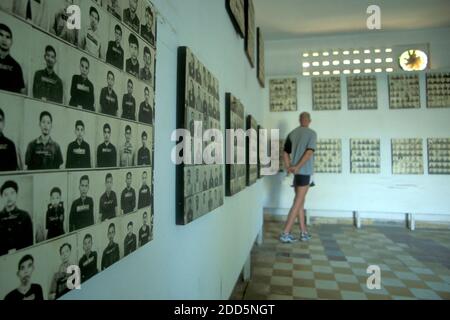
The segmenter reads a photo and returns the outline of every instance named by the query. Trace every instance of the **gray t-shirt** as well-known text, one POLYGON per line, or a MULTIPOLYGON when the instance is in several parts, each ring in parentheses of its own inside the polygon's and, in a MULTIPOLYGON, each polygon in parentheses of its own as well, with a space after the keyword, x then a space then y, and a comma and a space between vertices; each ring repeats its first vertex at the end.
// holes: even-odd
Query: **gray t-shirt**
MULTIPOLYGON (((296 165, 301 159, 307 150, 311 150, 315 151, 316 148, 317 136, 316 132, 314 130, 304 127, 296 127, 288 136, 284 147, 284 151, 291 155, 291 165, 296 165)), ((296 174, 303 175, 313 175, 314 171, 314 156, 312 156, 300 169, 296 174)))

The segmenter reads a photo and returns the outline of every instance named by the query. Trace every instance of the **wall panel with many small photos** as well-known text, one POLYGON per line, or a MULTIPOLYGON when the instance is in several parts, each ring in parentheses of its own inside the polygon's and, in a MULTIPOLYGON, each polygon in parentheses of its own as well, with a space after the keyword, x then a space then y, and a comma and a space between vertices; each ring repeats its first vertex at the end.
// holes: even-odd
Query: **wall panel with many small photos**
POLYGON ((313 110, 316 111, 341 110, 341 81, 340 77, 316 77, 312 79, 313 110))
POLYGON ((429 138, 428 141, 428 170, 429 174, 450 174, 450 138, 429 138))
POLYGON ((450 73, 427 73, 426 84, 427 82, 427 108, 450 108, 450 73))
POLYGON ((420 91, 419 78, 418 74, 400 74, 396 75, 389 75, 389 89, 390 109, 403 109, 420 108, 420 91))
POLYGON ((351 173, 358 174, 380 174, 380 157, 381 153, 380 148, 380 139, 350 139, 351 152, 351 173))
POLYGON ((297 78, 287 78, 285 79, 272 79, 269 81, 270 107, 271 112, 297 111, 297 78))
MULTIPOLYGON (((220 111, 219 81, 194 54, 188 47, 179 47, 178 52, 178 90, 177 127, 189 130, 190 134, 190 150, 184 150, 184 163, 177 165, 177 186, 176 195, 177 207, 176 220, 178 225, 186 225, 223 205, 224 201, 224 192, 223 165, 217 164, 206 164, 202 151, 213 143, 218 147, 213 150, 222 149, 223 145, 218 141, 203 141, 203 130, 215 129, 221 130, 220 111), (194 127, 196 121, 203 124, 203 129, 194 127)), ((187 141, 183 141, 187 149, 187 141)), ((213 157, 219 155, 213 153, 213 157)))
POLYGON ((319 139, 317 142, 317 147, 315 151, 314 158, 314 171, 317 173, 342 173, 342 143, 341 139, 319 139))
POLYGON ((249 115, 248 114, 247 119, 246 130, 253 130, 247 138, 247 154, 246 158, 247 168, 247 186, 253 185, 257 181, 258 177, 258 168, 259 164, 258 163, 259 159, 258 154, 258 125, 256 121, 253 116, 249 115), (256 159, 251 159, 250 155, 254 155, 256 159), (257 163, 250 163, 254 161, 257 163))
POLYGON ((348 106, 348 110, 372 110, 378 108, 377 101, 377 81, 376 76, 356 76, 352 77, 347 77, 347 84, 348 106))
POLYGON ((423 139, 419 138, 415 139, 413 138, 411 139, 392 139, 392 170, 393 174, 424 174, 423 155, 423 139))
POLYGON ((67 1, 63 0, 26 2, 9 0, 0 2, 0 32, 2 39, 0 65, 0 278, 0 297, 9 300, 57 299, 68 292, 66 270, 69 265, 79 265, 83 283, 151 241, 153 237, 153 182, 155 70, 156 62, 156 15, 152 4, 147 0, 137 2, 137 6, 130 7, 128 2, 116 2, 115 6, 99 5, 97 1, 73 1, 81 8, 81 30, 69 29, 67 25, 67 1), (17 290, 21 286, 29 287, 27 292, 17 290))

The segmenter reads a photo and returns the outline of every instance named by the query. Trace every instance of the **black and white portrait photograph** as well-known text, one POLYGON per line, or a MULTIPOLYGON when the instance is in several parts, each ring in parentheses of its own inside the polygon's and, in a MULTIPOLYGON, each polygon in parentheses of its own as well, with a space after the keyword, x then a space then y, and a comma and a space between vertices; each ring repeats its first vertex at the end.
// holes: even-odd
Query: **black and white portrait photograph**
POLYGON ((105 61, 107 40, 103 35, 108 34, 111 20, 109 15, 105 13, 105 11, 93 1, 81 1, 81 10, 82 14, 81 19, 81 27, 79 39, 79 48, 85 51, 94 57, 105 61))
POLYGON ((67 8, 71 5, 80 5, 80 0, 52 0, 49 4, 48 12, 49 20, 48 28, 48 32, 62 40, 73 46, 78 46, 81 39, 80 36, 80 30, 74 28, 72 29, 68 28, 68 23, 69 16, 67 12, 67 8))
POLYGON ((29 86, 29 77, 31 58, 29 54, 30 42, 26 40, 28 35, 32 32, 32 27, 27 24, 23 21, 0 11, 0 89, 14 93, 27 95, 29 86))
POLYGON ((68 177, 67 173, 52 173, 44 175, 34 175, 33 180, 34 236, 37 243, 61 237, 68 232, 68 216, 69 212, 68 195, 68 177))
POLYGON ((65 152, 64 137, 68 137, 68 132, 70 132, 66 122, 67 116, 66 110, 56 105, 47 104, 41 101, 25 100, 25 123, 29 124, 24 128, 24 137, 22 147, 22 153, 26 170, 57 170, 63 167, 65 160, 65 152))
POLYGON ((0 172, 3 173, 10 171, 17 171, 23 169, 23 163, 20 151, 23 139, 23 130, 21 130, 24 117, 24 99, 25 98, 0 92, 0 172))
POLYGON ((0 177, 0 256, 6 255, 26 248, 34 244, 33 230, 33 176, 14 176, 0 177))
POLYGON ((124 7, 122 18, 123 23, 127 25, 134 33, 139 34, 140 30, 141 23, 139 15, 140 12, 142 12, 142 4, 144 0, 124 0, 123 3, 123 9, 124 7))
POLYGON ((243 38, 245 37, 246 30, 245 21, 245 0, 227 0, 226 3, 227 9, 230 16, 230 18, 238 34, 243 38))
POLYGON ((38 1, 18 0, 14 0, 12 7, 12 13, 39 28, 46 30, 48 26, 49 20, 48 11, 49 13, 49 3, 46 1, 38 1))
MULTIPOLYGON (((102 0, 102 5, 107 12, 113 17, 118 20, 121 21, 122 18, 123 8, 124 1, 118 0, 102 0)), ((117 21, 112 20, 111 24, 117 21)))
POLYGON ((154 239, 154 215, 153 208, 148 208, 137 211, 137 214, 139 218, 137 226, 138 230, 137 235, 138 233, 138 246, 139 248, 145 245, 150 242, 154 239))
MULTIPOLYGON (((104 77, 103 86, 101 87, 99 101, 99 111, 100 113, 116 117, 119 115, 119 107, 121 103, 121 98, 119 98, 119 90, 123 87, 122 83, 123 79, 121 72, 111 68, 112 69, 107 69, 106 73, 103 73, 104 77)), ((101 83, 100 81, 96 83, 101 83)))
POLYGON ((153 134, 153 127, 141 125, 138 126, 139 141, 137 153, 137 166, 153 166, 153 148, 154 143, 153 134))
POLYGON ((138 146, 138 128, 137 124, 130 122, 122 121, 119 136, 119 144, 118 148, 119 158, 119 166, 123 168, 124 167, 132 167, 137 165, 136 157, 138 146))
POLYGON ((119 135, 122 135, 120 122, 118 120, 108 117, 101 116, 97 116, 96 137, 95 152, 96 152, 95 156, 96 166, 98 168, 107 168, 118 167, 118 155, 119 139, 119 135))
POLYGON ((141 37, 150 45, 153 47, 156 47, 156 35, 157 17, 153 5, 151 5, 149 1, 143 0, 142 3, 141 16, 140 21, 141 19, 140 33, 141 37))
POLYGON ((137 194, 137 210, 143 209, 147 209, 152 206, 153 200, 153 183, 152 171, 145 169, 134 170, 139 176, 139 184, 137 185, 140 187, 136 190, 137 194))
POLYGON ((122 231, 122 218, 117 218, 115 219, 106 221, 101 224, 99 229, 100 231, 100 237, 101 255, 100 270, 102 271, 108 268, 119 261, 123 256, 123 242, 121 241, 124 237, 122 231))
POLYGON ((140 179, 139 174, 136 170, 121 170, 120 173, 122 179, 122 183, 117 187, 120 192, 120 211, 121 215, 127 215, 132 213, 136 211, 137 207, 138 196, 137 191, 138 191, 137 187, 140 179))
POLYGON ((102 242, 101 240, 104 235, 102 233, 103 229, 102 229, 100 224, 98 224, 87 228, 77 233, 77 254, 78 258, 77 265, 79 266, 81 275, 81 281, 82 283, 90 279, 99 273, 100 270, 101 256, 103 248, 101 247, 102 242))
POLYGON ((136 121, 137 119, 137 110, 141 102, 144 101, 143 84, 139 81, 133 77, 127 76, 122 84, 121 92, 122 96, 121 111, 120 117, 127 120, 136 121))
POLYGON ((107 63, 121 70, 124 70, 125 53, 124 48, 125 39, 124 38, 124 27, 120 22, 112 20, 110 26, 109 39, 106 51, 106 63, 107 63))
MULTIPOLYGON (((121 218, 121 223, 120 227, 122 228, 121 233, 123 236, 122 240, 124 253, 124 257, 129 255, 136 251, 139 246, 139 230, 142 225, 142 216, 139 211, 138 212, 125 216, 121 218)), ((149 236, 151 231, 147 230, 149 236)))
POLYGON ((139 79, 141 69, 144 65, 143 61, 144 43, 140 37, 136 33, 131 31, 127 28, 124 28, 124 38, 125 60, 125 69, 126 73, 138 79, 139 79))
POLYGON ((69 173, 69 194, 68 201, 69 199, 68 210, 69 232, 77 231, 93 225, 97 221, 95 213, 94 201, 99 201, 94 196, 94 192, 96 189, 92 187, 93 181, 98 182, 98 180, 93 178, 93 173, 79 172, 75 172, 73 173, 69 173))
POLYGON ((102 179, 101 181, 104 181, 104 185, 96 191, 96 195, 99 199, 98 204, 98 211, 99 215, 98 220, 100 222, 107 220, 113 219, 119 216, 120 211, 119 204, 118 188, 121 184, 122 179, 121 178, 118 171, 113 172, 109 171, 103 171, 100 173, 98 173, 102 179), (99 196, 99 191, 101 191, 101 196, 99 196))
POLYGON ((146 44, 143 48, 143 54, 142 59, 143 63, 140 69, 139 75, 139 79, 142 81, 148 86, 154 90, 155 86, 155 75, 156 51, 150 46, 146 44))
POLYGON ((41 32, 34 31, 36 39, 35 52, 31 59, 32 64, 31 95, 34 98, 53 103, 64 104, 64 89, 67 84, 67 78, 61 72, 65 67, 64 62, 66 55, 66 46, 59 41, 41 32))

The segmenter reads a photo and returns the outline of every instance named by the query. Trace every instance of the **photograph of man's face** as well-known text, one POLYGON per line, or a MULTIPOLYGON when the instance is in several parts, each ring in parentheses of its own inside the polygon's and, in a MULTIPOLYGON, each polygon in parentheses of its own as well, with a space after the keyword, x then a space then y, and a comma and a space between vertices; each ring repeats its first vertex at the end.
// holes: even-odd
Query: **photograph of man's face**
POLYGON ((40 122, 40 127, 42 135, 46 136, 50 135, 52 127, 52 120, 48 115, 44 115, 41 119, 40 122))
POLYGON ((89 180, 85 179, 84 179, 80 181, 80 184, 79 189, 81 197, 83 198, 87 197, 87 196, 89 189, 89 180))

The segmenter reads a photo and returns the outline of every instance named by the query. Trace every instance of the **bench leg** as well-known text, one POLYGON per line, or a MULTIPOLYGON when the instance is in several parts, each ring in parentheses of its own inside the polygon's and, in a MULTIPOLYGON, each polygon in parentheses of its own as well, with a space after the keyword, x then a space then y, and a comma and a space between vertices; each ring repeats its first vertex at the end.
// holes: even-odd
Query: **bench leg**
POLYGON ((354 226, 358 229, 362 228, 361 227, 361 221, 359 213, 356 211, 354 211, 353 214, 354 226))

